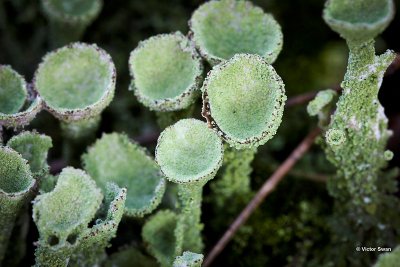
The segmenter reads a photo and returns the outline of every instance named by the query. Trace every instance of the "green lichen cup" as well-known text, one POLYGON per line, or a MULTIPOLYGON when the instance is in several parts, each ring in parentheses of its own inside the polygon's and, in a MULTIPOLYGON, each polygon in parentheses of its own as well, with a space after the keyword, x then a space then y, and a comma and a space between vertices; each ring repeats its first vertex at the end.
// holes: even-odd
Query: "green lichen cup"
POLYGON ((4 257, 9 241, 10 236, 14 227, 15 221, 23 206, 29 202, 32 192, 37 182, 34 180, 28 164, 26 160, 22 158, 20 154, 8 147, 0 146, 0 266, 4 257))
POLYGON ((332 30, 338 33, 349 42, 362 43, 374 38, 386 28, 394 16, 394 4, 392 0, 328 0, 324 8, 323 17, 326 23, 330 26, 332 30))
POLYGON ((41 0, 43 12, 50 22, 50 28, 51 32, 50 36, 52 45, 56 47, 64 45, 70 42, 78 41, 83 34, 87 26, 97 17, 101 10, 103 3, 101 0, 41 0))
POLYGON ((15 71, 10 66, 4 65, 0 65, 0 126, 3 125, 7 127, 15 127, 27 125, 36 115, 41 109, 41 101, 40 97, 35 97, 31 100, 30 92, 28 90, 28 86, 24 78, 15 71), (23 107, 27 106, 27 108, 23 107))
POLYGON ((94 44, 74 43, 58 49, 48 54, 44 57, 35 74, 34 79, 34 88, 43 99, 45 108, 56 117, 61 120, 67 122, 74 122, 99 116, 102 111, 111 101, 114 95, 116 75, 116 70, 111 58, 106 52, 94 44))
POLYGON ((236 54, 243 53, 257 54, 265 58, 266 61, 271 64, 275 61, 282 48, 283 42, 283 37, 280 26, 272 16, 266 13, 260 8, 254 5, 249 1, 223 0, 219 1, 209 1, 199 7, 193 14, 189 23, 192 34, 192 39, 195 43, 201 54, 210 64, 214 65, 230 58, 236 54))
POLYGON ((179 32, 169 34, 161 34, 150 38, 139 43, 138 47, 131 52, 129 60, 129 67, 132 78, 130 89, 133 90, 139 101, 152 110, 159 111, 172 111, 184 109, 194 102, 195 98, 199 95, 199 89, 202 79, 203 65, 202 67, 201 60, 190 41, 183 35, 179 32))
POLYGON ((279 75, 275 72, 274 68, 265 61, 261 56, 248 54, 237 54, 231 59, 214 67, 209 73, 203 84, 203 109, 202 114, 207 120, 210 126, 226 141, 231 145, 239 149, 256 147, 265 143, 274 136, 281 122, 286 98, 284 85, 279 75))
POLYGON ((159 168, 153 159, 149 156, 147 151, 138 145, 130 141, 126 135, 114 133, 103 135, 82 157, 84 168, 96 181, 99 186, 104 190, 108 182, 112 182, 121 187, 127 188, 127 199, 125 205, 125 215, 133 217, 141 217, 152 212, 161 202, 165 189, 166 181, 162 176, 159 168))
POLYGON ((221 140, 215 132, 208 128, 206 123, 195 119, 183 119, 163 131, 159 137, 156 149, 156 160, 165 176, 172 182, 180 184, 188 184, 200 182, 204 183, 213 178, 222 163, 223 153, 223 146, 221 140))

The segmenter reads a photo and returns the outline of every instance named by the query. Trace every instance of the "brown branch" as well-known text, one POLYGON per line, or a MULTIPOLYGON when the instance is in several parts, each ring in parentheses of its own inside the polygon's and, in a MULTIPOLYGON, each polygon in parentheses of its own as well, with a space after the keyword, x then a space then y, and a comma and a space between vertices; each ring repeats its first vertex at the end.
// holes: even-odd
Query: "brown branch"
POLYGON ((224 234, 208 255, 205 260, 203 266, 208 267, 213 261, 220 253, 225 247, 240 227, 240 226, 244 224, 250 216, 255 210, 262 202, 275 188, 284 177, 293 167, 296 163, 309 149, 320 132, 320 129, 316 128, 307 135, 304 139, 292 152, 289 156, 263 185, 251 201, 239 215, 224 234))

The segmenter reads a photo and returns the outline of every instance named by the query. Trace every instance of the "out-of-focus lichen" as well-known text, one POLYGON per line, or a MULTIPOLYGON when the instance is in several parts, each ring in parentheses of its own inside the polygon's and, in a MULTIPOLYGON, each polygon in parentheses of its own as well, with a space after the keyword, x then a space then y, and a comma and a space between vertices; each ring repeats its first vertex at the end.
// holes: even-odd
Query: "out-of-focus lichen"
POLYGON ((223 1, 209 1, 200 6, 193 14, 189 23, 192 38, 201 54, 210 64, 215 65, 234 56, 236 54, 246 53, 257 54, 265 58, 266 61, 271 64, 275 61, 283 46, 283 37, 280 26, 270 14, 265 14, 260 7, 255 6, 249 1, 221 0, 223 1))
POLYGON ((222 163, 223 155, 223 148, 222 141, 215 132, 207 127, 206 123, 200 121, 195 119, 184 119, 165 129, 159 137, 156 149, 156 160, 166 178, 170 181, 178 184, 178 193, 180 201, 180 213, 177 226, 177 231, 183 233, 183 241, 182 245, 178 244, 183 250, 189 250, 197 253, 202 251, 203 247, 203 243, 200 235, 203 226, 200 222, 201 211, 202 193, 203 186, 214 177, 222 163))
POLYGON ((100 207, 103 196, 91 178, 81 170, 70 168, 65 168, 60 175, 56 186, 53 191, 40 195, 35 199, 33 209, 33 217, 39 231, 40 236, 35 254, 36 258, 36 266, 92 266, 101 262, 105 258, 104 249, 108 246, 109 242, 116 234, 118 225, 122 217, 126 198, 126 189, 120 188, 113 184, 109 184, 106 191, 103 205, 100 207), (89 222, 94 221, 96 218, 94 225, 89 228, 89 222))
POLYGON ((30 169, 35 176, 39 178, 43 175, 49 171, 49 167, 47 163, 47 159, 48 151, 52 146, 52 140, 48 135, 41 134, 34 132, 23 132, 13 137, 8 141, 7 145, 22 155, 23 158, 27 160, 30 166, 30 169))
POLYGON ((172 263, 175 257, 176 257, 182 253, 182 248, 183 232, 178 227, 178 215, 172 211, 168 210, 161 210, 147 220, 142 229, 142 236, 149 253, 153 255, 161 266, 169 267, 172 263))
POLYGON ((203 260, 204 256, 201 254, 194 253, 187 251, 186 251, 180 256, 176 257, 173 263, 173 267, 201 267, 203 260))
POLYGON ((400 260, 400 248, 398 245, 393 251, 381 254, 373 267, 393 267, 398 265, 400 260))
POLYGON ((145 255, 138 249, 132 246, 124 248, 110 255, 106 262, 104 264, 105 267, 133 267, 131 266, 140 267, 158 267, 159 265, 156 261, 149 256, 145 255))
POLYGON ((97 17, 101 10, 103 4, 102 0, 41 0, 41 2, 44 13, 50 22, 50 38, 51 44, 55 47, 61 46, 71 42, 78 41, 83 34, 87 26, 97 17))
POLYGON ((256 148, 238 150, 225 144, 223 164, 217 175, 217 179, 211 182, 210 186, 213 193, 212 199, 215 204, 217 209, 226 209, 226 203, 230 203, 239 197, 247 195, 251 192, 250 181, 250 175, 252 171, 252 167, 251 165, 257 150, 256 148))
POLYGON ((87 153, 82 156, 83 163, 85 169, 102 189, 105 190, 107 183, 112 182, 120 186, 128 189, 125 207, 125 215, 135 217, 141 217, 152 212, 160 203, 164 193, 166 181, 162 176, 159 168, 152 157, 150 157, 146 149, 129 140, 127 136, 123 134, 112 133, 114 134, 104 134, 93 146, 89 148, 87 153))
POLYGON ((32 195, 32 191, 36 183, 29 168, 27 161, 20 156, 17 152, 7 147, 0 146, 0 266, 4 257, 12 231, 13 230, 15 221, 20 212, 22 207, 29 201, 32 195))

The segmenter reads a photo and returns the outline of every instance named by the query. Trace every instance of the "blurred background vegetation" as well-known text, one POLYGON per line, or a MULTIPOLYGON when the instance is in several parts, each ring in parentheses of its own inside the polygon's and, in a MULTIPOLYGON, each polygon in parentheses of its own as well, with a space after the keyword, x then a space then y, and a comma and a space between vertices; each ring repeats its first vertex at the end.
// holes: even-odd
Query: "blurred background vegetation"
MULTIPOLYGON (((326 190, 325 180, 335 172, 317 145, 304 157, 243 227, 216 261, 214 266, 318 266, 328 258, 335 259, 335 248, 329 246, 329 226, 333 202, 326 190)), ((98 18, 87 29, 81 41, 96 44, 106 50, 112 57, 117 67, 117 80, 116 95, 113 101, 103 114, 98 136, 103 132, 125 132, 132 138, 153 151, 159 131, 154 114, 138 103, 132 92, 128 91, 130 79, 128 71, 128 57, 139 41, 160 33, 179 31, 186 34, 188 30, 187 22, 195 9, 204 1, 190 0, 151 0, 141 1, 105 0, 103 8, 98 18)), ((253 2, 275 17, 281 25, 284 36, 284 47, 274 66, 286 85, 288 98, 304 93, 338 86, 343 78, 347 61, 347 47, 343 39, 329 29, 321 17, 324 0, 254 0, 253 2)), ((38 0, 0 0, 0 64, 8 64, 30 81, 42 57, 50 50, 48 23, 42 12, 38 0)), ((315 124, 316 119, 308 117, 305 104, 287 108, 278 134, 270 141, 260 148, 253 164, 252 187, 255 192, 315 124)), ((207 252, 250 199, 251 195, 238 199, 221 210, 215 209, 209 187, 205 187, 203 208, 204 236, 207 252)), ((385 77, 380 93, 380 99, 389 118, 390 128, 395 132, 387 147, 396 154, 388 168, 400 167, 400 71, 396 71, 385 77)), ((44 111, 27 127, 52 136, 54 147, 50 152, 49 161, 54 174, 67 164, 62 159, 63 145, 58 122, 44 111)), ((377 53, 389 49, 400 52, 400 1, 396 1, 398 13, 389 27, 377 41, 377 53)), ((140 242, 140 221, 123 221, 119 230, 118 238, 114 240, 110 253, 125 245, 140 242)), ((38 239, 35 227, 31 223, 27 257, 21 266, 31 265, 33 261, 33 242, 38 239)), ((196 106, 196 114, 200 118, 200 99, 196 106)), ((79 167, 79 160, 67 163, 79 167)), ((12 130, 7 130, 5 135, 12 136, 12 130)), ((81 153, 87 148, 81 147, 81 153)))

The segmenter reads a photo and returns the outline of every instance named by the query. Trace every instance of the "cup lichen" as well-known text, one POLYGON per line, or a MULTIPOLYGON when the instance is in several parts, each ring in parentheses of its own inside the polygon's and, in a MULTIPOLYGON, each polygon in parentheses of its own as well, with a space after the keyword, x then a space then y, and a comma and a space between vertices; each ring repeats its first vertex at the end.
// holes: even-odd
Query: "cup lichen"
POLYGON ((20 154, 8 147, 0 146, 0 224, 0 265, 3 260, 14 225, 16 219, 21 209, 30 199, 36 183, 35 178, 34 180, 28 164, 26 160, 22 158, 20 154))
POLYGON ((130 140, 126 135, 122 134, 113 133, 111 134, 104 134, 93 146, 89 148, 87 153, 82 156, 83 165, 85 169, 102 189, 105 189, 108 182, 112 182, 120 186, 128 189, 125 207, 125 215, 133 217, 141 217, 152 212, 160 203, 164 194, 166 181, 162 176, 159 168, 152 157, 151 158, 146 150, 130 140))
POLYGON ((140 42, 138 46, 131 52, 129 60, 129 67, 132 78, 130 90, 133 90, 139 101, 152 110, 165 112, 184 109, 194 102, 195 98, 199 95, 199 89, 202 79, 203 68, 200 58, 191 42, 180 32, 176 32, 169 34, 161 34, 140 42))
POLYGON ((161 134, 158 140, 156 150, 156 160, 160 167, 162 172, 168 180, 178 184, 178 193, 181 205, 177 228, 183 235, 182 249, 197 252, 202 252, 203 246, 200 233, 203 227, 200 221, 201 212, 202 192, 203 187, 208 181, 214 177, 222 163, 223 157, 223 148, 222 141, 212 129, 208 128, 206 123, 200 121, 195 119, 184 119, 165 129, 161 134))
POLYGON ((219 1, 209 1, 200 6, 193 14, 189 23, 191 31, 191 38, 195 43, 202 56, 212 65, 216 65, 222 61, 227 60, 236 54, 246 53, 253 54, 257 54, 265 58, 266 61, 271 64, 275 61, 282 48, 283 42, 283 36, 279 25, 272 15, 266 13, 260 8, 254 5, 249 1, 223 0, 219 1))

